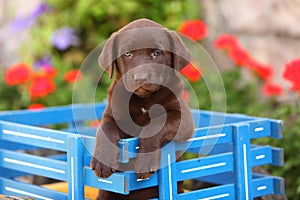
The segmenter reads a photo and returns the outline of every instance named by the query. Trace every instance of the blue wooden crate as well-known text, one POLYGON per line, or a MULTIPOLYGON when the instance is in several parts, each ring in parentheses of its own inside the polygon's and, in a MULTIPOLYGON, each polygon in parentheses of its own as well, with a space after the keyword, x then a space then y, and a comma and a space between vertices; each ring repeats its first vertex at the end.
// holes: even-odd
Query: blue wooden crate
MULTIPOLYGON (((278 166, 283 166, 283 149, 267 146, 251 145, 251 139, 266 137, 281 138, 283 129, 281 120, 252 117, 239 114, 229 114, 197 110, 192 110, 196 126, 194 137, 186 142, 171 142, 163 147, 161 158, 161 169, 148 180, 138 181, 134 171, 118 172, 105 179, 96 177, 89 166, 95 143, 95 129, 86 125, 89 120, 100 119, 105 108, 105 103, 96 104, 81 104, 49 108, 33 111, 25 110, 5 112, 0 113, 0 194, 20 196, 30 196, 37 199, 54 200, 69 199, 84 200, 84 185, 124 194, 128 193, 133 190, 159 185, 159 199, 193 199, 210 200, 214 199, 247 200, 270 194, 279 194, 284 195, 284 182, 282 178, 273 176, 252 173, 252 167, 268 164, 278 166), (20 182, 16 178, 24 175, 38 175, 68 182, 68 194, 55 191, 30 184, 20 182), (191 179, 208 182, 218 185, 214 187, 177 194, 177 181, 188 180, 191 179), (29 150, 31 149, 49 149, 61 151, 62 155, 43 157, 26 153, 18 150, 29 150), (176 162, 175 152, 180 150, 201 154, 207 156, 176 162), (48 127, 58 124, 68 125, 68 128, 61 130, 55 130, 48 127)), ((120 149, 119 162, 126 163, 137 155, 138 139, 133 138, 119 140, 120 149)))

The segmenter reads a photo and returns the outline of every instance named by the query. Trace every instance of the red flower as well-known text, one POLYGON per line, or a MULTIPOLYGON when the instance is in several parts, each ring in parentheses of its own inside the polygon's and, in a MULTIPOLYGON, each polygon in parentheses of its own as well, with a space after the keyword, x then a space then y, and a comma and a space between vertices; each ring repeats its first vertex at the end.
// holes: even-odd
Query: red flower
POLYGON ((245 66, 248 62, 250 57, 247 51, 240 46, 238 45, 236 46, 235 46, 230 50, 228 55, 235 64, 239 66, 245 66))
POLYGON ((29 87, 29 91, 31 98, 45 97, 46 96, 54 91, 56 87, 55 84, 52 79, 48 78, 47 76, 37 75, 36 75, 31 83, 29 87))
POLYGON ((28 108, 28 110, 39 110, 44 108, 45 106, 42 104, 31 104, 28 108))
POLYGON ((291 89, 293 91, 298 90, 300 96, 300 58, 296 58, 298 59, 293 60, 286 64, 285 69, 283 73, 283 77, 287 80, 292 84, 291 89))
POLYGON ((266 65, 259 65, 261 66, 257 66, 255 69, 255 71, 259 77, 263 80, 265 80, 265 81, 270 79, 273 75, 273 70, 270 66, 266 65))
POLYGON ((11 86, 21 84, 28 82, 31 78, 32 74, 32 71, 29 65, 25 63, 19 63, 17 64, 12 66, 8 68, 5 74, 5 82, 6 84, 11 86))
POLYGON ((264 64, 252 58, 249 58, 248 63, 245 64, 245 67, 250 69, 257 73, 258 76, 263 80, 269 80, 273 75, 273 70, 271 66, 264 64))
POLYGON ((224 50, 228 49, 230 50, 235 47, 239 45, 239 43, 236 37, 232 35, 228 34, 223 34, 221 35, 220 35, 215 39, 214 44, 215 48, 220 49, 224 49, 224 50))
POLYGON ((192 63, 189 63, 188 65, 183 68, 180 72, 191 82, 197 82, 201 77, 201 73, 199 69, 195 67, 192 63))
POLYGON ((82 73, 78 70, 72 70, 64 74, 64 79, 66 82, 73 83, 76 81, 80 80, 82 77, 82 73))
POLYGON ((263 86, 262 90, 264 95, 269 96, 267 97, 276 96, 283 94, 283 89, 281 85, 276 84, 268 82, 263 86))
POLYGON ((190 20, 183 22, 179 28, 179 32, 191 38, 192 39, 197 41, 202 39, 206 37, 208 32, 207 26, 206 25, 203 21, 199 20, 190 20))

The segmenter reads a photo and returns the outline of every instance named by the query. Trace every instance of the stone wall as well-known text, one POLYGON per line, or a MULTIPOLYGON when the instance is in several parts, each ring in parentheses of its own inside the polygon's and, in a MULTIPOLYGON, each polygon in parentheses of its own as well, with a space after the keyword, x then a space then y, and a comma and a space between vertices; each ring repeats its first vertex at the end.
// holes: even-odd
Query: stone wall
POLYGON ((220 0, 201 0, 200 2, 203 6, 204 13, 203 14, 204 19, 208 24, 210 32, 208 41, 206 45, 217 64, 222 69, 226 69, 233 66, 231 62, 220 52, 216 52, 212 50, 211 43, 220 33, 230 33, 237 36, 245 48, 257 59, 267 64, 271 64, 275 71, 274 81, 281 83, 288 84, 283 81, 281 76, 285 63, 295 58, 300 57, 300 0, 220 0))

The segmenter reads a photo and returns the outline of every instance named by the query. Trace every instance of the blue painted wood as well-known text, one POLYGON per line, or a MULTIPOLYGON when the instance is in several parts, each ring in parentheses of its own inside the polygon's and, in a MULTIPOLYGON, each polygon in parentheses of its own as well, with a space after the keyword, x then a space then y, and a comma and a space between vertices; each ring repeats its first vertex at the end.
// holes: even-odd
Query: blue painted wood
POLYGON ((233 162, 234 164, 233 158, 233 154, 231 153, 227 153, 225 154, 215 155, 211 156, 198 158, 184 161, 178 163, 177 166, 177 179, 180 180, 184 180, 196 178, 210 175, 223 173, 226 172, 233 171, 234 169, 233 162))
POLYGON ((26 154, 0 149, 0 158, 1 166, 7 168, 15 170, 21 171, 32 174, 44 176, 60 180, 67 180, 67 163, 65 162, 49 159, 37 156, 26 154))
POLYGON ((18 143, 29 145, 33 145, 39 147, 54 149, 55 150, 66 151, 66 138, 68 134, 69 133, 49 129, 31 126, 21 124, 17 123, 13 123, 4 121, 0 121, 0 139, 12 142, 14 142, 18 141, 18 143))
POLYGON ((234 149, 235 171, 235 176, 236 194, 236 198, 239 199, 249 200, 252 199, 251 183, 252 171, 250 161, 250 142, 249 129, 249 125, 236 125, 234 128, 233 138, 234 142, 234 149))
POLYGON ((9 178, 11 179, 15 177, 17 177, 29 175, 28 173, 17 171, 11 169, 3 168, 5 167, 0 167, 1 177, 5 178, 9 178))
POLYGON ((251 149, 251 158, 250 162, 252 167, 257 166, 263 165, 266 164, 272 164, 272 147, 270 146, 257 146, 252 148, 251 149))
POLYGON ((280 177, 273 177, 273 186, 274 194, 278 194, 284 196, 285 194, 285 186, 284 179, 280 177))
POLYGON ((163 147, 161 151, 161 158, 160 169, 158 172, 159 193, 159 199, 162 200, 170 200, 177 199, 177 189, 176 170, 177 172, 176 165, 175 145, 174 142, 170 142, 163 147))
POLYGON ((5 111, 0 113, 0 120, 21 123, 19 124, 36 125, 41 125, 60 124, 73 122, 74 120, 79 122, 84 121, 93 120, 97 118, 101 118, 101 117, 106 105, 105 103, 99 103, 95 104, 77 104, 64 106, 52 107, 42 109, 38 110, 27 110, 9 111, 5 111))
POLYGON ((271 136, 270 126, 270 120, 268 119, 255 119, 257 120, 253 120, 249 122, 248 121, 249 126, 249 130, 250 138, 252 139, 264 137, 268 137, 271 136))
POLYGON ((131 190, 135 190, 150 187, 159 185, 158 184, 158 173, 154 173, 149 179, 143 180, 138 180, 135 172, 134 171, 130 171, 129 182, 129 187, 127 187, 131 190))
POLYGON ((213 184, 220 185, 224 185, 232 183, 235 183, 235 174, 233 170, 232 172, 228 172, 217 174, 210 175, 196 178, 192 180, 203 182, 207 182, 213 184))
POLYGON ((0 177, 0 193, 5 195, 12 196, 19 196, 32 197, 37 199, 48 200, 67 200, 68 198, 66 194, 48 189, 30 184, 28 184, 0 177))
POLYGON ((281 120, 276 120, 272 119, 271 122, 271 137, 274 138, 275 138, 279 139, 283 137, 283 121, 281 120))
MULTIPOLYGON (((159 199, 222 199, 245 200, 268 194, 284 194, 284 182, 282 178, 265 175, 252 174, 251 167, 267 164, 278 166, 283 166, 283 150, 269 146, 259 146, 250 144, 251 139, 265 137, 282 138, 282 121, 236 114, 230 114, 198 110, 192 110, 196 126, 194 137, 186 142, 171 142, 162 149, 161 169, 147 180, 138 181, 134 171, 118 172, 106 179, 102 179, 95 176, 89 165, 95 144, 95 128, 86 126, 88 121, 100 118, 105 108, 105 103, 85 105, 76 105, 48 108, 36 111, 30 111, 26 110, 0 113, 0 154, 0 193, 11 195, 17 195, 21 193, 44 196, 42 199, 83 199, 84 185, 90 186, 128 195, 130 191, 155 186, 159 186, 160 195, 159 199), (25 174, 36 174, 61 180, 67 180, 69 189, 68 195, 38 187, 33 185, 21 183, 11 179, 25 174), (190 192, 182 194, 177 194, 177 180, 195 179, 219 184, 219 186, 190 192), (65 154, 43 157, 18 152, 14 150, 37 149, 42 148, 65 151, 65 154), (178 149, 199 154, 203 157, 183 161, 175 162, 175 153, 178 149), (54 130, 44 127, 35 127, 39 125, 58 124, 69 124, 69 128, 62 130, 54 130)), ((133 138, 119 140, 120 153, 119 162, 126 164, 130 159, 135 158, 139 147, 138 139, 133 138)))
POLYGON ((14 142, 9 141, 5 141, 0 139, 0 147, 4 149, 11 150, 32 150, 40 148, 35 146, 22 144, 17 144, 14 142))
POLYGON ((127 172, 121 173, 119 172, 115 173, 108 178, 104 179, 102 178, 96 177, 93 171, 89 168, 85 167, 84 170, 85 177, 89 177, 85 179, 84 180, 84 184, 93 187, 100 188, 104 190, 105 190, 122 194, 129 194, 129 187, 128 183, 130 182, 129 178, 130 174, 134 174, 131 172, 127 172))
POLYGON ((223 143, 221 144, 217 143, 216 145, 205 147, 202 146, 197 148, 191 148, 186 151, 187 152, 188 152, 201 155, 213 155, 225 153, 233 152, 233 144, 231 143, 223 143))
POLYGON ((284 164, 284 150, 280 148, 272 148, 272 162, 271 164, 275 166, 283 166, 284 164))
POLYGON ((273 178, 270 176, 262 176, 259 178, 257 178, 253 180, 252 188, 253 196, 254 197, 258 197, 263 196, 268 194, 273 193, 273 186, 274 188, 273 182, 273 178))
POLYGON ((236 193, 235 189, 234 184, 227 184, 227 185, 212 187, 214 188, 209 188, 185 193, 178 195, 178 200, 189 200, 193 199, 204 200, 212 200, 216 199, 221 200, 231 200, 235 199, 235 193, 236 193))
POLYGON ((67 159, 69 164, 68 167, 68 198, 74 200, 80 200, 84 199, 84 182, 82 178, 83 176, 83 144, 82 144, 80 136, 75 134, 76 135, 72 135, 68 136, 67 143, 68 148, 67 159))

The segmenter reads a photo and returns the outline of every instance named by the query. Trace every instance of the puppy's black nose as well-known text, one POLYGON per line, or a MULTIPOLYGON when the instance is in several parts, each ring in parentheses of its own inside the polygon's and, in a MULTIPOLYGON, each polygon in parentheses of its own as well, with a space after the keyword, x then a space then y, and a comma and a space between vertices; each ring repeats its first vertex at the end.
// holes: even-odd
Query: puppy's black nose
POLYGON ((134 74, 133 78, 136 82, 141 83, 147 82, 149 78, 148 74, 144 73, 137 73, 139 74, 134 74))

